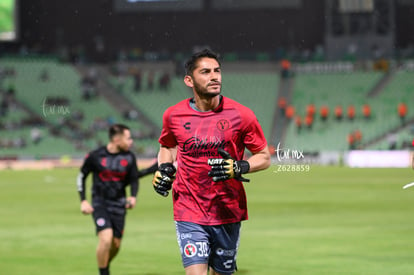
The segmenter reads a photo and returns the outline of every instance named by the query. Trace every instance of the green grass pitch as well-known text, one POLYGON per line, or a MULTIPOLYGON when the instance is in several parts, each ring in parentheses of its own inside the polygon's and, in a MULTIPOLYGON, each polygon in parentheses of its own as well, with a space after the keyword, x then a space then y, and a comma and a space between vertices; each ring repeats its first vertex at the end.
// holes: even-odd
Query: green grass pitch
MULTIPOLYGON (((414 188, 403 190, 401 186, 414 180, 414 172, 409 169, 355 169, 336 167, 311 167, 310 172, 289 172, 275 173, 272 166, 267 171, 248 175, 252 182, 245 184, 248 197, 250 220, 243 223, 240 248, 238 258, 239 274, 306 274, 325 275, 340 274, 382 274, 414 274, 414 188)), ((79 201, 75 184, 77 169, 60 169, 47 171, 0 171, 0 187, 0 274, 47 274, 98 274, 95 259, 96 238, 91 217, 82 215, 79 210, 79 201)), ((137 207, 128 213, 125 235, 120 253, 111 266, 112 274, 143 274, 150 275, 173 274, 184 274, 179 255, 172 215, 171 196, 165 199, 153 192, 150 175, 142 180, 137 207)))

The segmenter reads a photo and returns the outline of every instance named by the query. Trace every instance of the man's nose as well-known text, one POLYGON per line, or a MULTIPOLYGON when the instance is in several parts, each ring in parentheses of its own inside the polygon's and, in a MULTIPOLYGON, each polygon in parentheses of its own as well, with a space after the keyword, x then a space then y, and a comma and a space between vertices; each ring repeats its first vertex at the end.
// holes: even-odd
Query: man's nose
POLYGON ((211 75, 210 79, 216 81, 220 80, 219 79, 220 74, 216 72, 213 72, 211 75))

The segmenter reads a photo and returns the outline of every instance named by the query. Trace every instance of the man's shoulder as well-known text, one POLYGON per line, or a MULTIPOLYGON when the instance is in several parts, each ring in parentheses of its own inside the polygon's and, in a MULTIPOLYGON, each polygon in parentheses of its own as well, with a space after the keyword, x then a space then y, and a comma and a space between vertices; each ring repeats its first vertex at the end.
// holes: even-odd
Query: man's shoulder
POLYGON ((99 153, 97 154, 102 153, 107 153, 106 146, 101 146, 97 148, 93 151, 91 152, 95 153, 99 153))
POLYGON ((226 97, 223 96, 223 107, 226 109, 236 109, 240 110, 243 115, 246 111, 249 115, 250 114, 254 112, 248 107, 244 105, 237 101, 230 98, 226 97))
POLYGON ((119 153, 125 157, 127 157, 135 160, 136 158, 135 154, 131 151, 129 150, 127 151, 119 153))
POLYGON ((92 165, 97 162, 100 156, 102 156, 103 152, 104 152, 105 148, 103 145, 102 147, 96 148, 96 149, 89 152, 85 155, 84 160, 84 165, 92 165))
POLYGON ((88 156, 95 157, 106 153, 106 148, 105 146, 101 146, 91 151, 86 155, 88 156))

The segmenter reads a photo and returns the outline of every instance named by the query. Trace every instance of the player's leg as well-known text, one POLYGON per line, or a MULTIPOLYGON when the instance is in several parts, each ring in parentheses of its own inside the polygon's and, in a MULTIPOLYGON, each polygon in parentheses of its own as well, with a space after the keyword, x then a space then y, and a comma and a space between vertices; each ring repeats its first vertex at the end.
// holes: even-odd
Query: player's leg
POLYGON ((208 264, 193 264, 195 265, 191 265, 185 268, 185 274, 188 275, 207 275, 208 271, 208 264))
POLYGON ((95 206, 94 208, 93 217, 96 227, 98 238, 98 244, 96 250, 96 255, 98 267, 101 275, 109 275, 109 270, 108 266, 110 254, 113 238, 113 232, 111 220, 108 213, 105 208, 95 206))
POLYGON ((112 241, 112 243, 110 251, 109 261, 108 265, 118 253, 120 248, 121 242, 122 239, 114 237, 112 241))
POLYGON ((231 224, 226 224, 218 226, 214 226, 210 227, 211 232, 210 234, 212 238, 210 257, 209 264, 211 268, 210 271, 210 275, 230 275, 234 273, 236 269, 236 260, 239 242, 241 223, 233 223, 231 224))
POLYGON ((108 266, 114 258, 118 253, 120 249, 122 237, 123 235, 125 224, 125 214, 111 213, 110 214, 111 222, 113 230, 113 237, 111 245, 109 257, 108 266))
POLYGON ((97 259, 99 268, 107 268, 108 266, 110 255, 111 248, 112 244, 113 235, 113 231, 110 227, 106 229, 102 230, 98 233, 98 236, 99 240, 96 252, 97 259))
MULTIPOLYGON (((209 275, 225 275, 221 273, 217 273, 213 268, 210 268, 210 272, 209 275)), ((226 275, 228 274, 227 272, 226 275)), ((231 274, 233 274, 232 272, 231 274)))
POLYGON ((221 273, 217 273, 216 271, 211 268, 210 267, 210 271, 209 275, 223 275, 221 273))
POLYGON ((181 252, 182 262, 185 269, 185 275, 208 275, 208 261, 210 249, 209 248, 209 237, 203 226, 197 224, 185 222, 176 222, 177 241, 181 252))

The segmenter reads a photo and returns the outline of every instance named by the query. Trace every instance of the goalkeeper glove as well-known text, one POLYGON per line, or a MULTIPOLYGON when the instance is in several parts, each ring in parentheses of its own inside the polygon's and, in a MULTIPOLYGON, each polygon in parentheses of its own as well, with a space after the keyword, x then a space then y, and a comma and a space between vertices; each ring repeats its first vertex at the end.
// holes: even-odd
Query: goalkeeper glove
POLYGON ((175 178, 174 174, 175 174, 176 170, 172 163, 161 163, 157 171, 155 172, 154 177, 152 183, 155 191, 159 194, 165 197, 167 197, 169 193, 168 191, 172 189, 172 184, 175 178))
POLYGON ((250 166, 248 162, 244 160, 240 160, 238 161, 234 160, 228 152, 221 148, 218 148, 218 153, 224 158, 216 158, 208 159, 208 164, 212 167, 208 174, 208 176, 212 177, 214 182, 223 181, 233 178, 240 181, 249 182, 249 179, 243 178, 242 175, 248 172, 250 168, 250 166))

